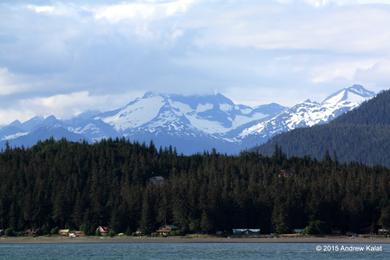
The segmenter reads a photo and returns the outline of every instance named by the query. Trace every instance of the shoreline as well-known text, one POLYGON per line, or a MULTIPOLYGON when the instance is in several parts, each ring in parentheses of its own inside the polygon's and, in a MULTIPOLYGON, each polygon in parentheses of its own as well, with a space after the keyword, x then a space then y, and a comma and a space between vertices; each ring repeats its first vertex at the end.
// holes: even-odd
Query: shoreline
POLYGON ((0 244, 67 244, 67 243, 71 244, 112 243, 191 243, 304 243, 343 244, 390 244, 390 238, 382 237, 358 237, 336 236, 329 236, 319 237, 315 236, 289 237, 256 237, 252 238, 246 237, 181 237, 118 237, 100 237, 90 236, 73 238, 58 236, 41 236, 37 237, 0 237, 0 244))

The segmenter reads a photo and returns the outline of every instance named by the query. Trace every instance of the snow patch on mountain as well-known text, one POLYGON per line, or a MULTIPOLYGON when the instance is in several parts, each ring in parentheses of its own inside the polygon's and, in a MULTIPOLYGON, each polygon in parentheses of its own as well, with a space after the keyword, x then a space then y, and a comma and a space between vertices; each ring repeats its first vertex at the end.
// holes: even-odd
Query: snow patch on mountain
POLYGON ((102 118, 103 121, 113 126, 117 130, 125 130, 129 128, 138 127, 148 122, 158 115, 159 110, 163 104, 164 99, 160 96, 147 96, 147 98, 137 99, 136 101, 131 103, 112 116, 104 118, 102 118))
POLYGON ((100 132, 100 129, 94 124, 90 123, 86 125, 81 127, 69 127, 68 130, 75 133, 80 134, 87 133, 87 132, 91 133, 95 133, 96 134, 100 132))
POLYGON ((26 135, 30 133, 28 132, 17 132, 17 133, 9 135, 2 137, 1 141, 2 140, 3 141, 15 139, 19 137, 25 136, 26 135))
POLYGON ((213 104, 208 103, 206 104, 199 104, 196 109, 196 112, 199 113, 204 112, 210 110, 214 107, 213 104))

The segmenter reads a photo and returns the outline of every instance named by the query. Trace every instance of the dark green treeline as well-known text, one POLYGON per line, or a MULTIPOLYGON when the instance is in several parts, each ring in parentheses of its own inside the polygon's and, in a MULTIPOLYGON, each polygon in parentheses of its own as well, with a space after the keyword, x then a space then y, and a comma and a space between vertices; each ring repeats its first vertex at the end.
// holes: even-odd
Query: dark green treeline
POLYGON ((243 153, 239 156, 220 155, 214 152, 190 156, 179 155, 172 149, 158 150, 152 145, 133 144, 123 140, 109 140, 94 144, 50 140, 39 143, 30 149, 8 148, 0 154, 0 229, 12 228, 16 230, 39 229, 45 234, 54 228, 80 229, 92 234, 98 225, 108 226, 117 232, 131 233, 139 229, 146 233, 152 232, 164 224, 176 224, 183 233, 197 232, 212 233, 218 231, 230 232, 232 228, 261 228, 262 233, 287 232, 297 228, 303 228, 318 220, 330 229, 344 232, 374 232, 381 226, 390 227, 390 170, 379 167, 373 168, 358 164, 339 164, 328 156, 321 161, 304 158, 286 158, 278 148, 272 157, 264 157, 255 153, 243 153))

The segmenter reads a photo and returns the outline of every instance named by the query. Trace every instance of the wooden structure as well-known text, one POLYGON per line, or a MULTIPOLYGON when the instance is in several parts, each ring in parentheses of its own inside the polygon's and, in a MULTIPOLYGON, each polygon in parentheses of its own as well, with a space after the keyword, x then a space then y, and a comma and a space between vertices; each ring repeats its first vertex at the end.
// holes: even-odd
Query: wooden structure
POLYGON ((107 236, 109 232, 110 231, 108 227, 103 226, 99 226, 96 230, 96 232, 97 232, 101 233, 99 234, 103 236, 107 236))
POLYGON ((167 236, 171 235, 172 232, 178 230, 178 228, 176 226, 172 225, 165 225, 161 227, 155 232, 159 235, 162 236, 167 236))

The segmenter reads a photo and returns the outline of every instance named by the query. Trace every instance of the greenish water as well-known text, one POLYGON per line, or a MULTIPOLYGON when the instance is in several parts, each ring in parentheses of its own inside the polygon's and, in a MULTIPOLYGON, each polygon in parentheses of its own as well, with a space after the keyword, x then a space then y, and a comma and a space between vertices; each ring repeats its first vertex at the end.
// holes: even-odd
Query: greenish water
MULTIPOLYGON (((331 245, 321 245, 322 247, 330 250, 332 252, 317 252, 319 244, 289 243, 263 243, 259 244, 245 243, 210 243, 206 244, 198 243, 150 243, 128 244, 105 244, 0 244, 0 259, 64 259, 68 260, 75 259, 163 259, 171 260, 180 259, 238 259, 242 260, 257 259, 313 259, 317 260, 326 259, 390 259, 390 245, 382 245, 382 250, 379 252, 373 252, 369 251, 365 248, 363 252, 340 252, 340 243, 337 248, 331 245)), ((357 244, 356 247, 367 246, 357 244)))

